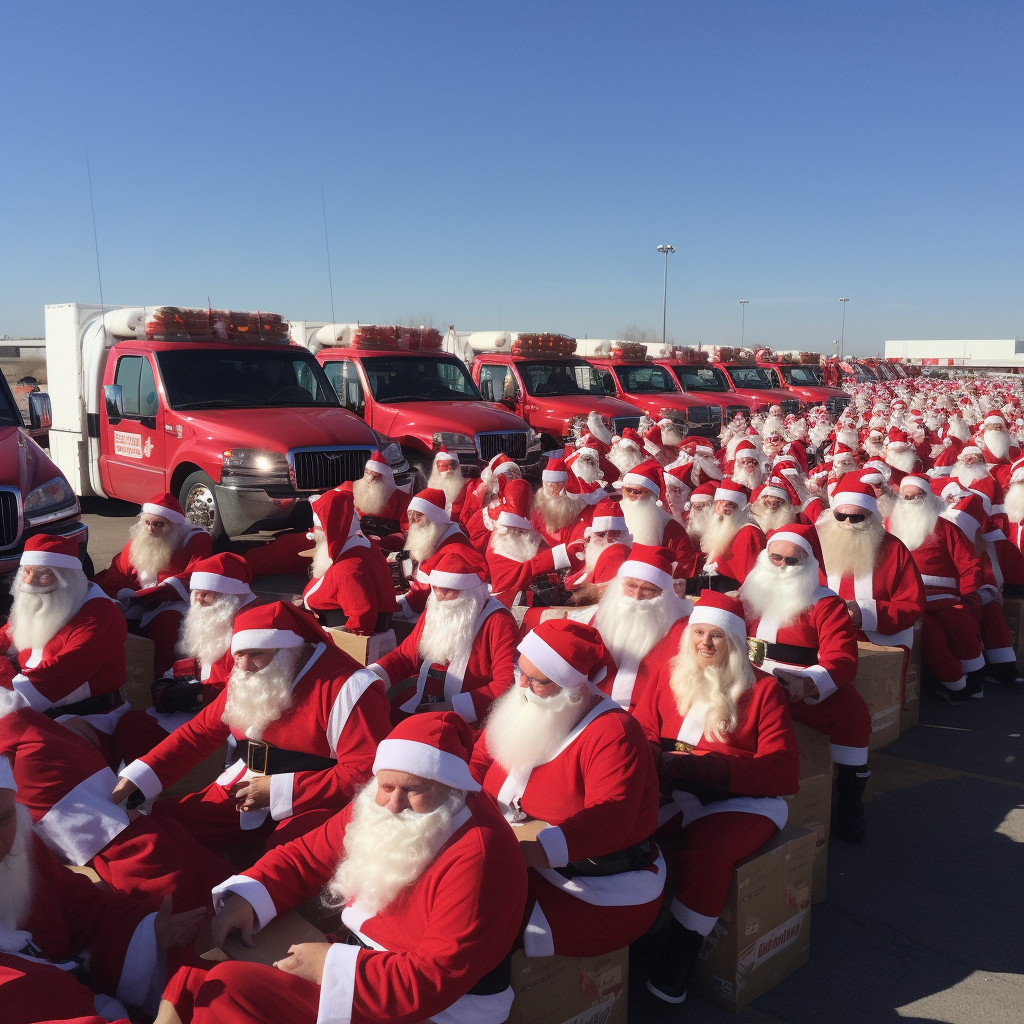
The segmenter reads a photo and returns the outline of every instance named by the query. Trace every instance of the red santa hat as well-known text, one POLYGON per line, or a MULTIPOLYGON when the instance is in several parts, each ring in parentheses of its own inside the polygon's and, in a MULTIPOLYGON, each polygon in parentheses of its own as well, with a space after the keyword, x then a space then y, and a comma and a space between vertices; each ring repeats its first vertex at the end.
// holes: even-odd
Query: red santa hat
POLYGON ((629 444, 633 445, 642 453, 644 453, 644 447, 643 440, 634 428, 627 427, 623 431, 616 444, 629 444))
POLYGON ((696 486, 690 496, 691 506, 694 498, 710 498, 713 504, 715 499, 715 495, 719 485, 713 482, 709 482, 696 486))
POLYGON ((777 477, 773 477, 769 481, 753 490, 750 497, 751 504, 757 501, 762 497, 771 497, 783 500, 790 504, 793 504, 791 493, 782 480, 777 477))
POLYGON ((890 445, 896 445, 909 446, 909 441, 906 433, 898 428, 893 428, 888 431, 887 443, 890 445))
POLYGON ((252 576, 250 566, 242 556, 224 552, 193 562, 189 583, 190 590, 200 590, 243 597, 242 606, 257 599, 250 587, 252 576))
POLYGON ((666 446, 662 436, 661 426, 655 424, 646 430, 643 436, 643 445, 646 452, 652 455, 656 455, 663 450, 666 446))
POLYGON ((672 575, 673 557, 671 551, 661 546, 634 544, 631 550, 630 557, 620 565, 616 575, 622 578, 628 577, 642 580, 660 588, 664 591, 672 588, 673 579, 672 575))
POLYGON ((442 444, 435 454, 433 461, 435 466, 440 466, 440 464, 449 464, 460 465, 457 454, 448 452, 442 444))
POLYGON ((966 443, 960 450, 958 458, 964 456, 971 456, 982 457, 984 453, 981 447, 973 439, 966 443))
POLYGON ((327 542, 329 556, 334 561, 340 556, 345 545, 352 537, 360 532, 360 522, 355 510, 353 495, 350 491, 330 490, 311 503, 314 526, 321 527, 327 542))
POLYGON ((799 469, 805 474, 808 469, 808 463, 806 449, 803 443, 798 440, 793 440, 786 443, 782 449, 782 453, 794 459, 798 465, 799 469))
POLYGON ((878 516, 877 499, 868 483, 864 481, 860 472, 846 473, 841 479, 836 490, 831 496, 830 503, 833 509, 843 505, 858 507, 873 515, 878 516))
POLYGON ((74 539, 48 534, 34 534, 27 539, 20 561, 20 565, 83 570, 82 562, 78 557, 78 543, 74 539))
POLYGON ((528 481, 520 479, 509 480, 503 491, 501 502, 495 517, 492 511, 492 518, 499 525, 526 530, 533 530, 533 525, 530 516, 530 508, 532 497, 532 489, 528 481))
POLYGON ((722 629, 732 637, 741 649, 745 649, 747 638, 747 630, 742 602, 738 598, 708 590, 703 590, 689 618, 688 627, 699 624, 714 626, 722 629))
POLYGON ((990 426, 998 426, 1005 430, 1007 426, 1005 418, 999 413, 992 412, 986 415, 983 422, 986 428, 990 426))
POLYGON ((472 777, 468 767, 473 747, 473 732, 461 716, 453 711, 414 714, 403 721, 378 745, 372 769, 374 775, 383 770, 399 771, 437 782, 457 790, 480 792, 482 787, 472 777))
POLYGON ((687 463, 682 465, 674 465, 665 469, 663 473, 665 483, 667 487, 671 479, 673 487, 685 490, 688 494, 692 488, 692 463, 687 463))
POLYGON ((734 447, 733 458, 734 462, 742 458, 754 459, 755 461, 759 461, 759 452, 755 445, 750 441, 744 438, 734 447))
POLYGON ((394 483, 394 474, 393 469, 384 459, 379 451, 373 450, 364 467, 364 472, 368 470, 383 477, 390 482, 394 483))
POLYGON ((499 477, 505 474, 518 469, 518 464, 512 459, 503 453, 497 453, 488 463, 486 469, 490 471, 495 477, 499 477))
POLYGON ((730 479, 723 479, 715 490, 714 497, 715 502, 722 501, 732 502, 736 504, 738 509, 744 508, 748 503, 751 491, 745 486, 730 479))
POLYGON ((156 516, 181 526, 187 522, 182 507, 176 498, 169 493, 164 493, 151 498, 142 506, 141 513, 156 516))
POLYGON ((593 573, 593 582, 599 585, 607 583, 618 575, 619 567, 629 559, 631 551, 630 545, 622 543, 616 543, 607 546, 600 554, 594 566, 593 573))
POLYGON ((931 480, 927 475, 913 473, 902 476, 899 482, 899 488, 901 492, 907 487, 912 486, 916 487, 926 492, 931 492, 931 480))
POLYGON ((517 651, 531 661, 549 680, 566 689, 579 689, 592 681, 596 682, 606 674, 606 652, 600 633, 593 626, 570 619, 553 619, 542 622, 519 642, 517 651))
POLYGON ((624 486, 640 487, 648 490, 659 496, 661 492, 661 476, 662 470, 660 465, 655 459, 649 459, 641 463, 624 475, 622 482, 624 486))
POLYGON ((596 505, 591 523, 585 530, 585 536, 589 536, 591 532, 620 531, 626 531, 627 527, 620 503, 610 498, 604 498, 596 505))
POLYGON ((407 512, 420 512, 434 522, 446 525, 452 523, 446 507, 447 499, 444 491, 436 488, 427 488, 417 493, 410 501, 407 507, 407 512))
POLYGON ((436 557, 429 560, 428 580, 430 585, 455 590, 468 590, 477 587, 488 579, 488 568, 485 560, 473 549, 466 545, 448 545, 437 553, 436 557))
POLYGON ((958 498, 967 497, 972 493, 954 478, 938 477, 931 480, 931 488, 933 493, 945 501, 954 496, 958 498))
POLYGON ((777 541, 784 541, 797 545, 816 561, 819 570, 823 568, 824 563, 817 531, 815 526, 798 523, 793 523, 771 531, 767 535, 767 548, 777 541))
POLYGON ((235 619, 231 645, 232 654, 247 650, 269 650, 285 648, 295 648, 307 643, 329 643, 330 639, 310 613, 301 610, 293 605, 280 602, 272 603, 241 611, 235 619))
POLYGON ((17 787, 10 764, 6 756, 0 755, 0 789, 9 789, 17 792, 17 787))
POLYGON ((566 483, 569 478, 568 468, 564 459, 557 457, 549 457, 547 464, 542 473, 542 483, 566 483))
POLYGON ((973 494, 958 501, 943 513, 943 517, 954 523, 973 544, 979 530, 986 521, 986 516, 982 501, 978 495, 973 494))

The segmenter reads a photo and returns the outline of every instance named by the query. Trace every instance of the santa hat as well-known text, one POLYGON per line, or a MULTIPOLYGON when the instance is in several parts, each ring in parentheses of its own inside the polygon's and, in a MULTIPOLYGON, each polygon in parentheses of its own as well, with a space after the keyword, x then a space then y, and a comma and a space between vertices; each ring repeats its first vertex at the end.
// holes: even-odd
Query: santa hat
POLYGON ((437 553, 436 557, 429 560, 428 580, 430 585, 455 590, 467 590, 475 588, 488 579, 488 568, 485 560, 472 548, 466 545, 448 545, 437 553))
POLYGON ((151 498, 142 506, 141 513, 156 516, 179 525, 187 523, 182 507, 176 498, 169 493, 164 493, 151 498))
POLYGON ((745 650, 747 639, 747 630, 742 602, 737 598, 710 590, 703 590, 689 618, 688 627, 699 624, 714 626, 722 629, 732 637, 740 648, 745 650))
POLYGON ((433 461, 435 466, 442 463, 460 465, 457 454, 448 452, 442 444, 435 454, 433 461))
POLYGON ((983 423, 986 427, 993 426, 997 426, 1001 427, 1005 430, 1007 426, 1005 419, 1000 413, 991 413, 985 416, 983 423))
POLYGON ((823 569, 824 563, 817 531, 815 526, 798 523, 794 523, 771 531, 767 535, 767 548, 776 541, 784 541, 797 545, 816 561, 819 570, 823 569))
POLYGON ((0 789, 8 789, 17 792, 17 787, 10 764, 6 756, 0 755, 0 789))
POLYGON ((423 514, 433 522, 446 525, 452 523, 447 508, 447 499, 444 491, 436 488, 427 488, 417 493, 410 501, 407 507, 407 512, 419 512, 423 514))
POLYGON ((587 422, 587 428, 590 434, 606 445, 610 445, 613 438, 613 434, 601 416, 596 410, 592 410, 588 415, 587 422))
POLYGON ((328 643, 330 639, 310 613, 301 610, 293 605, 280 602, 272 603, 241 611, 235 619, 230 652, 234 655, 243 650, 267 650, 299 647, 307 643, 328 643))
POLYGON ((971 492, 961 484, 954 478, 938 477, 931 480, 931 489, 934 494, 946 501, 950 498, 955 496, 957 499, 970 496, 971 492))
POLYGON ((893 428, 888 431, 887 443, 890 445, 899 445, 909 447, 909 441, 906 433, 898 428, 893 428))
POLYGON ((508 456, 500 452, 492 457, 481 473, 481 478, 488 482, 485 478, 488 473, 492 475, 492 477, 499 478, 508 473, 518 470, 519 468, 516 462, 508 456))
POLYGON ((735 447, 733 453, 733 460, 736 461, 742 458, 752 458, 756 461, 759 461, 759 452, 755 445, 748 440, 744 438, 735 447))
POLYGON ((798 465, 799 469, 805 474, 808 469, 808 461, 805 446, 798 440, 793 440, 786 443, 782 449, 782 453, 794 459, 798 465))
POLYGON ((899 486, 901 493, 905 487, 912 486, 916 487, 926 492, 931 492, 930 478, 922 474, 911 473, 913 474, 907 474, 900 479, 899 486))
POLYGON ((498 525, 516 528, 524 530, 533 530, 533 525, 530 518, 530 508, 532 497, 532 488, 528 481, 520 479, 510 480, 504 489, 500 505, 496 516, 491 512, 492 517, 498 525))
POLYGON ((966 456, 973 456, 980 457, 984 454, 980 446, 972 440, 964 445, 959 452, 959 457, 966 456))
POLYGON ((682 465, 674 465, 664 470, 663 476, 667 488, 670 480, 675 488, 683 490, 688 493, 692 490, 692 463, 688 462, 682 465))
POLYGON ((373 450, 364 467, 364 472, 368 470, 383 477, 387 480, 393 483, 394 479, 394 473, 393 469, 384 459, 379 451, 373 450))
POLYGON ((596 506, 590 524, 585 530, 585 536, 589 536, 591 532, 620 531, 626 531, 627 527, 620 503, 610 498, 604 498, 596 506))
POLYGON ((982 502, 979 496, 973 494, 958 501, 943 513, 943 517, 954 523, 970 541, 974 541, 979 530, 986 521, 986 517, 982 502))
POLYGON ((568 481, 569 477, 568 469, 564 459, 557 457, 549 457, 547 464, 542 473, 542 483, 564 483, 568 481))
POLYGON ((78 543, 75 539, 49 534, 34 534, 27 539, 20 561, 21 566, 41 566, 53 568, 76 569, 82 570, 82 563, 78 556, 78 543))
POLYGON ((637 432, 632 428, 627 427, 623 430, 622 434, 615 443, 619 445, 628 444, 634 445, 643 454, 644 448, 643 440, 637 432))
POLYGON ((649 459, 641 463, 625 474, 622 481, 623 485, 647 489, 656 495, 661 495, 661 476, 662 470, 660 465, 655 459, 649 459))
POLYGON ((579 689, 591 682, 591 675, 595 676, 594 683, 606 673, 606 652, 600 633, 593 626, 570 619, 551 619, 541 623, 523 638, 517 647, 518 652, 534 664, 549 680, 566 689, 579 689))
POLYGON ((620 577, 628 577, 642 580, 660 588, 664 591, 672 588, 673 579, 672 574, 673 559, 672 552, 660 546, 633 544, 629 559, 620 565, 616 575, 620 577))
POLYGON ((593 583, 599 585, 607 583, 618 575, 619 569, 630 557, 631 551, 630 546, 624 543, 616 543, 607 546, 598 557, 595 563, 593 571, 593 583))
POLYGON ((661 428, 657 423, 644 431, 643 440, 644 449, 651 455, 656 455, 663 450, 666 446, 662 436, 661 428))
POLYGON ((197 561, 192 564, 189 585, 190 590, 201 590, 241 597, 243 606, 257 599, 250 587, 252 576, 250 566, 243 557, 232 553, 220 553, 197 561))
POLYGON ((453 711, 414 714, 402 722, 378 745, 372 769, 374 775, 383 770, 399 771, 437 782, 454 789, 479 793, 482 787, 473 778, 468 767, 473 747, 473 734, 465 720, 453 711))
POLYGON ((861 474, 855 472, 844 475, 839 483, 836 491, 832 494, 830 502, 833 509, 843 505, 858 507, 873 515, 878 516, 878 509, 877 500, 871 487, 862 478, 861 474))
POLYGON ((752 504, 757 501, 762 497, 771 497, 783 500, 790 504, 793 504, 791 493, 780 478, 774 477, 766 483, 756 488, 752 491, 750 500, 752 504))
POLYGON ((352 537, 360 533, 360 521, 355 509, 352 492, 335 489, 327 492, 311 503, 313 523, 322 529, 327 542, 328 553, 333 562, 340 556, 345 546, 352 537))
POLYGON ((748 503, 751 491, 745 486, 730 479, 724 479, 715 490, 714 498, 715 502, 722 501, 732 502, 736 504, 738 509, 744 508, 748 503))
POLYGON ((712 482, 708 482, 697 486, 690 495, 690 503, 692 504, 694 499, 699 497, 702 498, 706 497, 711 499, 713 504, 716 492, 718 488, 718 484, 712 482))

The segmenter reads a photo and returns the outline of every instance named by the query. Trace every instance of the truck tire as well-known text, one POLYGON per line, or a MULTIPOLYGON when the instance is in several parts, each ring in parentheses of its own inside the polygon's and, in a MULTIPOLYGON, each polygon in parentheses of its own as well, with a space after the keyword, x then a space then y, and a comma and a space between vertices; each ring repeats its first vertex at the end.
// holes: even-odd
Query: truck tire
POLYGON ((216 541, 224 537, 224 528, 216 501, 215 485, 211 478, 202 471, 196 471, 184 480, 179 493, 179 501, 189 522, 207 530, 216 541))

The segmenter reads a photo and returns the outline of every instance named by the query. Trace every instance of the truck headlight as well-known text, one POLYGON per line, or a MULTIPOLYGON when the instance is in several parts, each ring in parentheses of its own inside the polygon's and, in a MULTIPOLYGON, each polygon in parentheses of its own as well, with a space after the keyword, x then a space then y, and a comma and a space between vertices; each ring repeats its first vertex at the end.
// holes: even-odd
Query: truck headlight
POLYGON ((23 509, 26 519, 33 520, 53 512, 58 509, 73 507, 76 512, 78 508, 77 499, 64 477, 56 477, 29 492, 25 500, 23 509))
POLYGON ((221 481, 262 486, 268 484, 290 484, 288 460, 284 453, 244 448, 235 448, 223 452, 221 481))
POLYGON ((434 432, 432 439, 434 448, 437 449, 443 446, 449 451, 464 451, 475 452, 476 447, 474 438, 466 434, 451 432, 434 432))
POLYGON ((528 426, 526 433, 527 447, 528 451, 539 450, 541 446, 540 434, 528 426))
POLYGON ((381 456, 394 470, 406 465, 405 458, 400 445, 387 435, 375 430, 374 433, 381 456))

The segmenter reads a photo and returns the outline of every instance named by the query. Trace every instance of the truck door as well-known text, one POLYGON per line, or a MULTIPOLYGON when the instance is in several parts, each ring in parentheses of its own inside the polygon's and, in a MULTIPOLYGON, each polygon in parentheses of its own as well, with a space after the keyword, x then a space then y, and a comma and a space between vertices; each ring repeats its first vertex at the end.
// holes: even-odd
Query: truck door
POLYGON ((118 422, 110 422, 106 408, 102 408, 102 442, 101 471, 105 489, 111 496, 142 504, 155 494, 166 490, 165 477, 163 426, 164 413, 161 407, 153 366, 149 357, 142 355, 123 355, 117 361, 114 382, 122 388, 123 416, 118 422))
POLYGON ((496 363, 485 363, 480 366, 479 383, 481 392, 484 397, 491 396, 488 400, 505 405, 509 410, 523 415, 522 402, 522 392, 510 367, 504 364, 496 363))
POLYGON ((334 388, 341 402, 342 406, 359 416, 365 416, 366 409, 365 396, 356 364, 353 360, 332 360, 323 364, 323 368, 331 384, 334 388))

